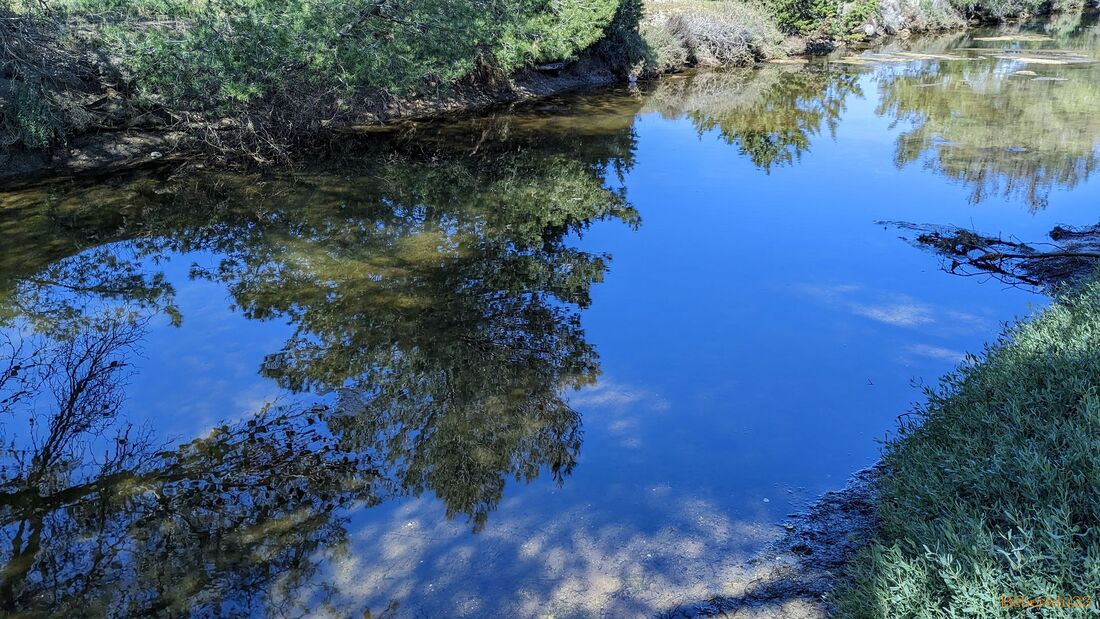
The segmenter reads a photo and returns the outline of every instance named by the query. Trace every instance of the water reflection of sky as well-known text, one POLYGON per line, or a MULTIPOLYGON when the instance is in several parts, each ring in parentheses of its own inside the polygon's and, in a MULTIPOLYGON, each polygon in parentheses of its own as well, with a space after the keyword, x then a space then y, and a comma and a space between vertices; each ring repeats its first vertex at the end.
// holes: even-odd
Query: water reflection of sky
POLYGON ((451 607, 478 612, 520 609, 524 614, 556 608, 613 609, 628 613, 640 607, 663 608, 719 590, 735 594, 746 578, 737 563, 770 534, 759 524, 773 522, 823 491, 841 487, 849 474, 877 460, 878 442, 922 396, 919 384, 930 384, 996 335, 1002 322, 1045 305, 1044 298, 991 281, 946 276, 931 257, 899 240, 897 231, 873 224, 880 219, 946 223, 1040 239, 1057 223, 1090 223, 1098 193, 1095 179, 1070 191, 1055 190, 1048 209, 1034 213, 1011 197, 970 205, 967 189, 912 166, 899 169, 892 163, 898 129, 876 114, 874 81, 864 78, 867 99, 850 99, 835 140, 818 139, 798 164, 764 173, 711 134, 699 137, 690 122, 645 116, 637 120, 637 159, 625 182, 629 198, 643 215, 643 226, 633 234, 612 223, 595 226, 581 241, 582 247, 612 254, 611 270, 583 317, 586 332, 601 354, 603 378, 571 399, 585 419, 585 443, 578 468, 560 490, 548 482, 513 487, 478 541, 454 525, 440 525, 429 500, 388 506, 360 548, 373 557, 388 550, 374 546, 379 538, 401 549, 403 568, 376 588, 376 605, 390 595, 429 607, 451 607))
MULTIPOLYGON (((735 594, 751 576, 741 562, 775 534, 775 522, 821 492, 841 487, 849 474, 876 461, 880 440, 921 396, 918 384, 930 384, 997 334, 1000 323, 1044 304, 1043 298, 990 281, 949 277, 939 270, 934 259, 898 239, 898 232, 873 223, 882 219, 954 224, 1036 240, 1056 224, 1094 223, 1098 181, 1053 189, 1047 208, 1033 212, 1015 196, 994 196, 974 205, 969 188, 916 166, 894 165, 898 134, 907 128, 877 113, 879 84, 869 72, 858 79, 864 96, 848 96, 834 139, 820 134, 795 164, 774 167, 766 174, 711 131, 700 135, 691 121, 644 114, 637 119, 635 163, 624 179, 628 199, 643 217, 637 232, 618 222, 598 223, 577 242, 582 249, 612 255, 610 271, 581 316, 587 339, 600 354, 602 374, 599 382, 569 396, 583 418, 584 441, 577 467, 560 487, 547 475, 530 484, 510 482, 484 530, 475 535, 461 519, 450 521, 432 496, 397 500, 349 513, 351 544, 331 557, 322 576, 336 589, 315 588, 309 595, 338 609, 384 608, 392 599, 400 602, 399 614, 492 616, 585 613, 639 614, 719 593, 735 594)), ((282 320, 250 321, 233 309, 224 285, 186 277, 192 262, 211 263, 214 256, 191 253, 161 265, 172 281, 185 322, 178 328, 158 322, 143 343, 138 373, 131 381, 128 406, 167 434, 189 437, 286 395, 257 372, 267 354, 278 349, 294 329, 282 320)))

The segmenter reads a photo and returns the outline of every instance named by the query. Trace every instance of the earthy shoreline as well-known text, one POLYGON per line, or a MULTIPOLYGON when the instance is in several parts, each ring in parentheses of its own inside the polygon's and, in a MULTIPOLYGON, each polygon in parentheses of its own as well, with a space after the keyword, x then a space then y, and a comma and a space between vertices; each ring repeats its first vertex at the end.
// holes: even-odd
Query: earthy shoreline
POLYGON ((876 482, 884 473, 879 464, 855 473, 841 490, 826 492, 803 511, 790 515, 783 525, 787 531, 746 563, 745 571, 757 575, 744 593, 736 596, 717 596, 704 601, 684 604, 660 615, 661 619, 683 619, 699 617, 726 616, 754 618, 818 619, 831 616, 833 610, 825 595, 833 590, 842 577, 840 572, 850 559, 872 539, 877 526, 875 507, 877 499, 876 482))
MULTIPOLYGON (((30 183, 56 176, 109 173, 183 160, 202 155, 203 140, 197 133, 179 129, 165 130, 142 128, 125 128, 88 133, 78 136, 65 147, 52 152, 23 150, 7 154, 7 160, 0 156, 0 181, 16 184, 30 183)), ((346 126, 329 128, 329 132, 318 136, 320 142, 333 139, 349 131, 382 130, 418 121, 440 119, 450 115, 476 114, 496 107, 536 100, 579 89, 612 85, 625 80, 605 67, 597 67, 580 73, 564 72, 554 76, 531 71, 506 85, 480 89, 468 89, 449 98, 395 102, 384 110, 364 113, 346 126)))
MULTIPOLYGON (((531 69, 505 82, 457 88, 451 96, 437 99, 396 100, 374 110, 364 110, 337 126, 326 126, 317 137, 317 144, 328 143, 351 132, 358 135, 372 131, 386 131, 420 121, 442 120, 452 116, 474 115, 498 108, 534 101, 574 91, 634 82, 637 77, 616 71, 606 63, 583 58, 571 67, 531 69)), ((0 181, 15 185, 35 182, 55 177, 110 173, 204 156, 204 141, 200 127, 167 128, 134 126, 88 132, 75 137, 66 145, 53 151, 21 150, 0 154, 0 181)), ((843 42, 813 40, 791 36, 784 45, 790 59, 822 56, 847 45, 843 42)), ((648 76, 644 81, 656 81, 667 75, 679 74, 697 67, 687 62, 661 74, 648 76)), ((759 59, 752 67, 785 59, 759 59)), ((875 44, 887 43, 895 37, 886 36, 875 39, 875 44)), ((232 131, 236 127, 226 122, 225 130, 232 131)), ((732 68, 737 64, 704 69, 732 68)), ((220 127, 203 127, 218 132, 220 127)))

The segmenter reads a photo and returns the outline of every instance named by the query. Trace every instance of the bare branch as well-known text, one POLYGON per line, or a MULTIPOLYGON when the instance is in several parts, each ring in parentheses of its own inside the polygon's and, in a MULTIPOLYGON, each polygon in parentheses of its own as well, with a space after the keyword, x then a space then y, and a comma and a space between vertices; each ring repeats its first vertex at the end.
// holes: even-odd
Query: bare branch
POLYGON ((984 235, 975 231, 957 227, 901 222, 880 221, 879 224, 916 232, 915 238, 905 239, 942 257, 943 269, 949 273, 967 276, 988 275, 1008 284, 1048 289, 1077 280, 1091 273, 1100 263, 1100 225, 1083 228, 1056 227, 1048 234, 1053 243, 1028 243, 984 235))

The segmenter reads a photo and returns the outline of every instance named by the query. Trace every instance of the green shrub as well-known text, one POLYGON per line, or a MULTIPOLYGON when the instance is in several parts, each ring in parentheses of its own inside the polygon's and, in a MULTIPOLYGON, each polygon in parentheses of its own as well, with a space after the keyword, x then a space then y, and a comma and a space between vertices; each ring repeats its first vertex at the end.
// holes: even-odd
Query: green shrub
POLYGON ((114 12, 122 18, 103 38, 126 66, 145 95, 159 103, 218 110, 278 95, 325 92, 340 96, 380 93, 399 96, 428 94, 466 77, 483 67, 506 75, 533 64, 571 59, 602 39, 621 5, 621 0, 381 0, 365 3, 351 3, 335 0, 211 0, 202 4, 183 0, 145 0, 128 4, 112 0, 69 0, 69 12, 114 12), (140 19, 154 14, 160 18, 153 26, 140 19))
POLYGON ((688 65, 690 61, 689 51, 682 40, 670 31, 666 20, 656 22, 648 21, 641 26, 641 35, 648 49, 647 69, 649 73, 658 74, 676 71, 688 65))
MULTIPOLYGON (((1001 606, 1002 596, 1037 598, 1095 594, 1100 588, 1100 283, 1094 282, 1061 296, 1056 304, 1033 320, 1008 329, 996 344, 943 380, 941 388, 929 391, 927 404, 917 411, 921 424, 904 425, 897 439, 887 443, 884 459, 888 474, 881 483, 880 528, 875 541, 847 568, 850 581, 833 596, 841 616, 859 618, 922 618, 1040 616, 1001 606)), ((1041 616, 1084 616, 1097 609, 1095 599, 1091 610, 1042 611, 1041 616)))
POLYGON ((46 96, 40 89, 29 86, 21 82, 15 82, 11 92, 4 102, 0 103, 0 143, 16 144, 20 143, 29 148, 44 148, 51 144, 58 131, 57 122, 47 102, 46 96))
POLYGON ((965 27, 966 21, 962 13, 947 0, 917 0, 916 2, 904 3, 908 5, 909 11, 896 16, 895 29, 909 28, 913 30, 940 31, 954 30, 965 27))
POLYGON ((838 15, 840 6, 838 0, 763 0, 765 5, 779 27, 784 31, 802 34, 808 34, 820 30, 829 22, 835 19, 838 15))
POLYGON ((78 77, 73 73, 69 56, 58 53, 61 46, 55 34, 41 31, 34 19, 27 15, 26 5, 0 1, 0 149, 18 145, 29 148, 46 148, 65 135, 72 105, 62 94, 66 82, 78 81, 78 77))
POLYGON ((951 0, 952 5, 966 15, 974 17, 998 20, 1008 17, 1046 13, 1050 8, 1051 4, 1050 0, 951 0))
POLYGON ((878 14, 878 0, 854 0, 846 2, 839 0, 762 0, 764 6, 781 30, 790 33, 805 35, 821 35, 841 39, 848 38, 862 25, 878 14))
POLYGON ((838 28, 840 36, 846 36, 851 34, 864 24, 872 20, 879 12, 879 7, 878 0, 855 0, 842 7, 839 17, 838 28))
POLYGON ((66 113, 51 115, 44 98, 21 96, 0 102, 5 142, 41 147, 72 131, 65 124, 82 114, 82 102, 99 100, 108 91, 122 93, 124 107, 142 114, 144 119, 203 131, 205 141, 224 150, 281 155, 284 145, 318 131, 325 123, 385 108, 395 100, 439 97, 465 85, 489 86, 519 71, 542 63, 598 56, 624 70, 645 54, 637 29, 642 0, 233 0, 55 0, 47 4, 25 0, 0 0, 0 10, 19 19, 0 21, 3 30, 30 25, 51 37, 48 51, 31 36, 17 53, 9 53, 9 33, 0 31, 0 87, 11 91, 9 74, 24 85, 39 84, 66 113), (60 80, 53 69, 61 59, 65 65, 84 62, 60 80), (27 59, 34 72, 10 69, 10 58, 27 59), (57 96, 68 88, 73 96, 57 96))
POLYGON ((649 57, 647 43, 639 30, 644 11, 643 0, 620 0, 617 11, 608 27, 604 30, 604 36, 592 49, 593 54, 614 68, 624 70, 632 70, 649 57))

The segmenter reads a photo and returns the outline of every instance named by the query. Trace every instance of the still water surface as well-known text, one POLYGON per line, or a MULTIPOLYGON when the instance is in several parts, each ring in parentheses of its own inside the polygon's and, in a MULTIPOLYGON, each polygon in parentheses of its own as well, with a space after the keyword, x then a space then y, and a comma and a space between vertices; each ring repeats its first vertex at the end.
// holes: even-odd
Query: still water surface
POLYGON ((671 78, 641 89, 566 96, 521 109, 371 140, 351 154, 289 174, 245 176, 194 168, 87 181, 56 182, 0 193, 0 410, 3 414, 1 604, 6 612, 127 615, 364 616, 644 616, 740 589, 747 578, 741 563, 774 537, 781 518, 877 459, 879 443, 936 379, 997 335, 1000 323, 1044 305, 1043 297, 978 278, 953 278, 881 220, 960 225, 1037 241, 1054 225, 1096 223, 1100 32, 1092 15, 1075 15, 1025 28, 1031 39, 981 40, 983 32, 891 44, 872 55, 671 78))

